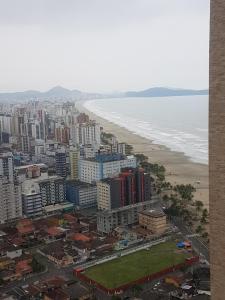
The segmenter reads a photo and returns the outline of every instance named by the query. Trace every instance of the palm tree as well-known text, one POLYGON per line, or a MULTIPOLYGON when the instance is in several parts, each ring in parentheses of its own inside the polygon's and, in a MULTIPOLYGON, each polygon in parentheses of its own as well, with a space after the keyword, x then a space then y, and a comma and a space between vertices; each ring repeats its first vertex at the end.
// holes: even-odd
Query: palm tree
POLYGON ((202 235, 203 238, 208 238, 208 232, 203 232, 202 235))
POLYGON ((181 184, 182 185, 177 185, 174 187, 174 191, 178 193, 181 198, 181 199, 185 206, 190 203, 192 202, 193 196, 193 192, 197 191, 196 190, 192 185, 188 184, 187 185, 181 184))
POLYGON ((196 202, 195 200, 195 204, 197 212, 200 212, 202 210, 203 206, 203 205, 202 201, 197 200, 196 202))
POLYGON ((206 209, 205 208, 202 212, 201 222, 202 224, 206 224, 208 221, 208 210, 206 209))
POLYGON ((198 227, 196 229, 196 233, 202 233, 203 229, 204 228, 200 225, 198 225, 198 227))

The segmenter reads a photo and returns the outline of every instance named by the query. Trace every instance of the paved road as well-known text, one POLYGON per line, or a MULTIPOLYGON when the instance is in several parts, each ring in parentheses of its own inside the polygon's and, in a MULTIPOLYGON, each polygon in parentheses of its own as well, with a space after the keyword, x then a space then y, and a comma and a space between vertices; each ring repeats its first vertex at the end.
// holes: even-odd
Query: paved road
MULTIPOLYGON (((184 223, 179 217, 177 218, 175 217, 170 221, 179 229, 183 236, 190 236, 187 239, 191 241, 194 248, 198 253, 203 255, 209 264, 210 259, 209 250, 209 245, 204 242, 201 238, 202 237, 195 236, 191 236, 189 235, 193 235, 193 233, 184 223)), ((153 206, 156 209, 162 209, 162 204, 161 200, 159 196, 155 196, 155 200, 153 206), (158 197, 158 202, 157 200, 158 197)))
POLYGON ((170 221, 172 221, 174 225, 178 227, 181 232, 184 236, 189 236, 188 239, 189 240, 191 241, 194 248, 198 253, 203 255, 207 261, 208 263, 210 259, 209 254, 209 245, 204 242, 200 237, 196 236, 190 236, 194 233, 178 218, 174 218, 170 221))

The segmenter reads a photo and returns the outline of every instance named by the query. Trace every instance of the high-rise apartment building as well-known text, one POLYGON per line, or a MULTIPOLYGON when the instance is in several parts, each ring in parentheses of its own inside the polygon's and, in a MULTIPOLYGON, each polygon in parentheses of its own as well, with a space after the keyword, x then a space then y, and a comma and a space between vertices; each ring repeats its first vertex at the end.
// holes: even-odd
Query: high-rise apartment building
POLYGON ((82 182, 78 180, 68 180, 66 183, 66 198, 69 202, 73 203, 75 207, 79 209, 95 207, 97 206, 97 189, 96 185, 83 182, 82 182))
POLYGON ((42 205, 45 206, 64 202, 66 199, 65 181, 62 177, 56 176, 47 176, 36 179, 40 187, 40 191, 42 199, 42 205))
POLYGON ((80 150, 78 148, 72 147, 69 152, 70 168, 70 175, 71 179, 78 179, 79 177, 79 166, 80 150))
POLYGON ((67 175, 66 157, 66 153, 65 149, 59 149, 55 154, 55 162, 56 174, 61 177, 65 178, 67 175))
POLYGON ((13 156, 11 152, 2 152, 4 153, 0 153, 0 176, 5 178, 8 182, 13 183, 14 181, 14 173, 13 160, 13 156))
POLYGON ((23 215, 25 215, 27 217, 34 217, 38 216, 42 214, 42 199, 40 191, 40 187, 38 183, 32 180, 25 180, 22 186, 22 201, 23 215))
POLYGON ((115 177, 117 178, 110 178, 104 179, 98 182, 97 183, 97 199, 98 209, 101 210, 109 210, 120 207, 124 206, 125 196, 124 182, 123 178, 119 177, 115 177))
POLYGON ((0 222, 4 222, 18 218, 22 216, 22 209, 21 190, 21 186, 17 184, 17 183, 14 179, 13 154, 9 152, 5 152, 0 154, 0 222))
POLYGON ((22 207, 21 190, 21 186, 8 181, 5 177, 0 177, 0 221, 1 223, 22 217, 22 207))
POLYGON ((211 0, 211 15, 210 50, 210 65, 209 69, 210 73, 209 84, 209 193, 210 215, 210 252, 211 288, 212 300, 223 300, 225 297, 224 285, 225 279, 225 198, 225 0, 211 0))
POLYGON ((122 170, 122 171, 118 177, 104 179, 98 182, 97 183, 97 195, 98 209, 103 210, 107 210, 114 209, 125 206, 135 204, 140 202, 149 201, 151 198, 151 187, 150 174, 144 173, 144 170, 140 168, 127 168, 122 170))
POLYGON ((100 125, 94 121, 89 121, 91 122, 78 124, 72 126, 71 131, 71 139, 73 144, 76 145, 95 145, 100 146, 101 140, 100 125))
POLYGON ((92 183, 106 178, 118 176, 122 169, 127 167, 136 168, 137 163, 136 162, 136 158, 133 156, 127 156, 116 153, 112 154, 98 154, 94 157, 96 158, 82 159, 79 160, 79 179, 85 182, 92 183))

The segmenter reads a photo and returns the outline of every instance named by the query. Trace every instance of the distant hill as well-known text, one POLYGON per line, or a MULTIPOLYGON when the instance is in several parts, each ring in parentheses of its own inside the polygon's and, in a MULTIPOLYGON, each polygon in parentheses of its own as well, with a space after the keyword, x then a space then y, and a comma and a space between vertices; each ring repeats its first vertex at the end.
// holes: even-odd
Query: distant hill
POLYGON ((202 90, 182 89, 176 89, 160 87, 153 87, 155 88, 151 88, 141 91, 130 91, 126 92, 124 96, 127 97, 160 97, 179 96, 200 95, 208 95, 208 90, 202 90))
POLYGON ((90 93, 82 92, 76 89, 72 90, 67 89, 60 86, 57 86, 45 92, 43 92, 32 90, 22 92, 0 93, 0 101, 2 102, 11 101, 15 102, 19 101, 23 101, 33 99, 41 100, 46 99, 56 99, 60 100, 61 99, 70 100, 91 99, 97 98, 101 98, 104 96, 103 95, 95 93, 90 93))
POLYGON ((8 101, 13 102, 24 101, 33 99, 42 100, 81 100, 94 99, 111 98, 134 97, 161 97, 178 96, 201 95, 207 95, 209 90, 202 90, 180 89, 174 89, 170 88, 158 87, 151 88, 141 91, 130 91, 123 93, 118 93, 120 92, 110 94, 90 93, 83 92, 75 89, 71 90, 64 88, 60 86, 57 86, 45 92, 36 91, 34 90, 30 90, 22 92, 0 93, 0 102, 6 102, 8 101))

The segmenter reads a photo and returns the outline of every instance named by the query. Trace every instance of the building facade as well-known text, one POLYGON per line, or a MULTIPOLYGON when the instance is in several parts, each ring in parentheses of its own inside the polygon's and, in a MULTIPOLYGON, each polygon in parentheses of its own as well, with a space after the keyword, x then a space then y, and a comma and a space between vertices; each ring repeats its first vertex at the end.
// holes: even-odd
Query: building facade
POLYGON ((71 148, 69 152, 70 168, 70 175, 71 179, 78 179, 79 177, 79 162, 80 154, 80 150, 76 148, 72 148, 72 150, 71 148))
POLYGON ((211 0, 211 12, 210 47, 210 64, 209 69, 210 73, 209 80, 209 194, 210 216, 210 262, 211 288, 212 300, 223 300, 225 294, 224 290, 225 274, 225 188, 225 29, 225 0, 211 0))
POLYGON ((22 204, 21 191, 21 187, 15 179, 14 172, 13 156, 11 152, 5 152, 0 154, 0 222, 3 223, 11 220, 16 219, 22 216, 22 204))
POLYGON ((1 176, 0 177, 0 208, 1 206, 0 213, 0 222, 2 223, 22 217, 22 205, 21 190, 21 186, 10 182, 5 178, 1 176))
POLYGON ((93 183, 106 178, 118 176, 122 169, 127 167, 136 168, 137 163, 136 162, 136 158, 133 156, 129 156, 127 157, 121 154, 115 153, 113 154, 98 154, 94 157, 96 158, 84 159, 80 159, 79 162, 79 179, 82 181, 89 183, 93 183))
POLYGON ((166 216, 163 211, 149 210, 145 210, 140 212, 139 213, 139 224, 144 228, 150 231, 154 234, 161 234, 165 232, 167 228, 167 223, 166 216))
POLYGON ((56 174, 61 177, 65 178, 67 176, 67 172, 66 157, 66 153, 65 149, 59 149, 55 154, 55 162, 56 174))
POLYGON ((113 209, 146 201, 151 200, 151 185, 150 174, 144 173, 144 170, 140 168, 124 168, 118 177, 112 178, 107 178, 97 182, 97 192, 98 210, 108 210, 113 209))
POLYGON ((14 171, 13 158, 13 154, 10 152, 2 152, 4 153, 0 153, 0 176, 5 177, 5 178, 8 182, 13 183, 14 181, 14 171))
POLYGON ((77 124, 72 126, 71 131, 71 139, 73 144, 76 145, 88 145, 88 144, 100 146, 101 140, 100 125, 94 121, 88 121, 90 122, 77 124))
POLYGON ((102 233, 109 233, 119 226, 126 226, 136 224, 138 223, 138 213, 143 210, 150 209, 151 205, 151 201, 145 201, 147 202, 142 202, 131 205, 125 206, 120 208, 108 210, 104 210, 97 213, 97 230, 102 233))
POLYGON ((46 206, 60 203, 65 202, 66 198, 65 182, 63 178, 58 176, 46 176, 46 178, 42 179, 43 178, 37 179, 38 184, 39 182, 41 196, 42 198, 42 206, 46 206))
POLYGON ((66 183, 66 200, 72 203, 79 209, 89 208, 98 206, 97 205, 97 189, 96 185, 82 182, 78 180, 68 180, 66 183))
POLYGON ((22 204, 23 214, 27 217, 34 217, 42 215, 43 212, 42 207, 42 199, 40 189, 40 187, 38 183, 33 181, 34 180, 26 180, 22 185, 22 204))

